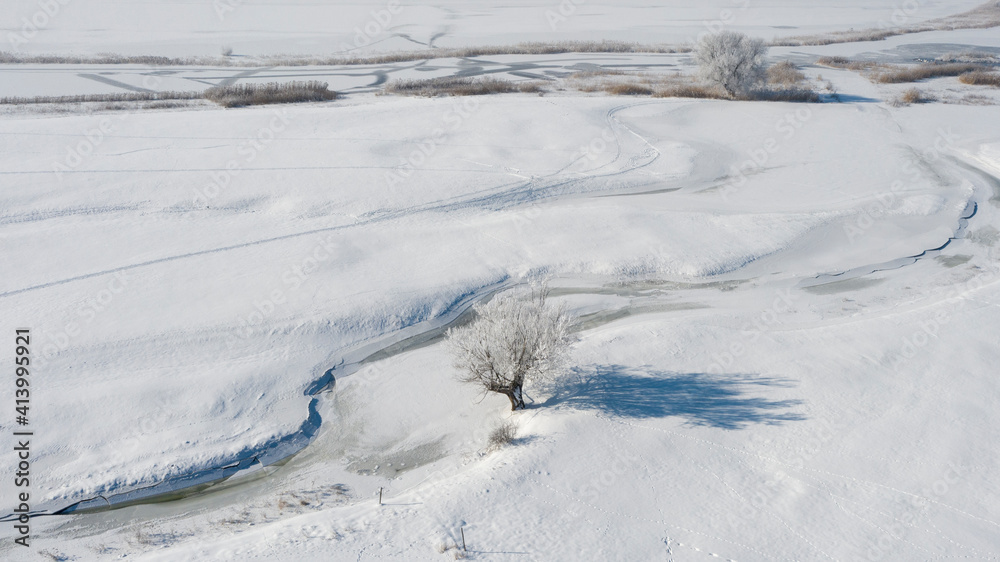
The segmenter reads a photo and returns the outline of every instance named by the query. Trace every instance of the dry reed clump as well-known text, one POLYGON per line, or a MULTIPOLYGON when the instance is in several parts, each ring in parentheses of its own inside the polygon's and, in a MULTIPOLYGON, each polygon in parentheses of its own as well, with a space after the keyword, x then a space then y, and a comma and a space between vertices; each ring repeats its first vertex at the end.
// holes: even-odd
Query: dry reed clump
POLYGON ((613 95, 651 96, 655 93, 652 87, 646 85, 633 83, 624 83, 620 84, 612 84, 603 89, 606 92, 613 95))
POLYGON ((981 65, 966 63, 927 63, 914 66, 891 66, 874 72, 870 77, 872 81, 880 83, 910 83, 932 78, 957 76, 984 69, 981 65))
POLYGON ((996 65, 1000 64, 1000 56, 990 53, 978 51, 967 51, 963 52, 949 52, 934 59, 938 62, 953 63, 957 62, 964 63, 973 63, 991 65, 996 65))
POLYGON ((816 103, 820 102, 820 96, 813 90, 806 88, 765 88, 752 91, 741 99, 748 101, 794 102, 797 103, 816 103))
POLYGON ((806 80, 806 75, 798 69, 796 65, 789 61, 783 61, 768 67, 766 74, 767 82, 770 84, 785 86, 793 86, 801 83, 806 80))
POLYGON ((204 97, 225 107, 237 107, 255 105, 333 100, 337 98, 337 93, 329 90, 327 83, 318 81, 295 81, 286 83, 242 84, 226 86, 217 86, 204 91, 204 97))
MULTIPOLYGON (((692 75, 668 74, 629 73, 616 70, 593 70, 576 73, 568 77, 567 84, 576 90, 589 93, 602 92, 613 95, 651 96, 658 98, 733 99, 751 101, 820 102, 819 95, 808 88, 792 86, 759 89, 737 98, 730 97, 721 87, 704 82, 692 75)), ((795 73, 801 74, 792 64, 791 73, 786 65, 781 70, 787 80, 788 75, 797 80, 793 84, 801 83, 805 76, 800 81, 795 73)))
POLYGON ((959 81, 968 85, 978 85, 1000 87, 1000 72, 990 72, 983 70, 978 70, 959 75, 959 81))
POLYGON ((677 84, 669 85, 656 89, 653 96, 659 98, 683 98, 706 99, 730 99, 722 88, 715 86, 703 84, 691 83, 693 84, 677 84))
POLYGON ((408 80, 395 80, 388 83, 383 89, 384 93, 390 94, 431 97, 447 95, 456 96, 464 96, 509 93, 538 93, 544 91, 540 82, 526 82, 516 83, 509 80, 493 77, 440 77, 439 78, 408 80))
POLYGON ((866 73, 867 77, 873 82, 886 84, 915 82, 933 78, 959 76, 970 73, 979 72, 985 72, 989 67, 976 63, 954 62, 947 63, 935 62, 910 66, 894 65, 864 61, 855 61, 842 57, 824 57, 817 60, 817 64, 831 67, 846 69, 866 73))
POLYGON ((845 57, 837 56, 831 57, 821 57, 816 62, 818 65, 855 71, 869 71, 878 68, 882 68, 888 66, 883 64, 869 61, 853 61, 845 57))
POLYGON ((572 88, 579 91, 588 93, 601 92, 622 84, 622 80, 642 80, 642 77, 634 73, 630 74, 620 70, 614 69, 595 69, 576 72, 566 78, 566 84, 572 88))
POLYGON ((893 100, 892 105, 897 106, 902 106, 921 103, 926 103, 934 101, 936 99, 925 94, 916 88, 909 88, 903 92, 900 96, 893 100))
POLYGON ((566 84, 576 90, 587 93, 603 92, 612 95, 667 97, 716 97, 714 89, 710 95, 705 91, 711 87, 699 83, 694 77, 675 74, 630 73, 615 69, 598 69, 574 73, 567 78, 566 84), (682 95, 685 93, 696 94, 690 96, 682 95))

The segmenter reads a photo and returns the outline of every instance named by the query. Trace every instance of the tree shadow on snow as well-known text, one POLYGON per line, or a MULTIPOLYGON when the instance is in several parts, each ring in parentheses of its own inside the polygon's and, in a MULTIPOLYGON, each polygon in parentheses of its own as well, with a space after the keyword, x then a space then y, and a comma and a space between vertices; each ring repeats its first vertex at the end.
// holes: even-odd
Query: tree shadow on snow
POLYGON ((729 429, 741 429, 750 424, 775 425, 790 421, 803 421, 805 416, 788 410, 802 404, 802 400, 774 400, 747 393, 755 390, 759 392, 767 387, 790 388, 795 384, 787 379, 741 374, 714 375, 695 373, 674 373, 614 365, 575 367, 565 381, 554 389, 554 394, 540 406, 596 411, 615 416, 643 419, 675 416, 685 418, 690 425, 729 429))

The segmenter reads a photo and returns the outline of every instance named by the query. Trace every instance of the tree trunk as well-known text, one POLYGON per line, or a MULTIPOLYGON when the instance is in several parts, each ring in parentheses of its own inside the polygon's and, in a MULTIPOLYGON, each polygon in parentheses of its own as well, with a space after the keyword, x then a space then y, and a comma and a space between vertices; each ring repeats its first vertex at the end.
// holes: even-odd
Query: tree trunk
POLYGON ((513 387, 504 393, 507 396, 511 403, 511 411, 515 411, 519 408, 524 409, 525 407, 522 394, 522 389, 521 384, 513 387))

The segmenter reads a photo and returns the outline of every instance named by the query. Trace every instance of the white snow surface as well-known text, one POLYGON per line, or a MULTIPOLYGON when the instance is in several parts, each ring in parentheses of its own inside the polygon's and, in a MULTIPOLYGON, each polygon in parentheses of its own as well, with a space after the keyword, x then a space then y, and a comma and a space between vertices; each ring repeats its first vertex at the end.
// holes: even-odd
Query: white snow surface
MULTIPOLYGON (((314 442, 287 463, 191 498, 94 514, 34 518, 32 548, 16 547, 7 522, 0 558, 23 560, 440 560, 457 555, 464 531, 470 559, 509 560, 907 560, 1000 558, 1000 412, 996 367, 1000 354, 1000 138, 996 106, 940 103, 895 107, 883 102, 905 86, 876 86, 847 71, 808 68, 836 85, 844 103, 796 104, 614 97, 565 93, 422 99, 357 94, 328 104, 65 114, 8 113, 0 117, 0 294, 3 333, 32 328, 32 505, 53 507, 138 488, 244 457, 276 438, 293 433, 307 417, 307 387, 342 360, 439 327, 467 303, 542 275, 579 321, 566 369, 556 380, 529 384, 530 408, 511 414, 506 400, 460 383, 440 340, 414 341, 363 364, 318 398, 323 425, 314 442), (519 439, 498 451, 487 450, 487 433, 504 419, 518 423, 519 439)), ((248 54, 333 51, 382 4, 246 2, 219 21, 210 3, 92 2, 68 1, 25 51, 74 53, 215 54, 222 42, 248 54)), ((724 8, 737 12, 737 29, 774 35, 869 27, 892 15, 893 4, 776 2, 741 11, 737 2, 583 3, 553 36, 541 2, 408 4, 393 24, 410 37, 443 46, 535 40, 609 38, 669 43, 694 36, 724 8)), ((943 44, 997 46, 996 29, 901 36, 886 42, 771 50, 773 57, 882 56, 943 44)), ((86 93, 52 71, 41 64, 37 82, 20 66, 3 67, 22 78, 0 84, 2 95, 86 93)), ((921 2, 917 20, 968 10, 978 2, 921 2)), ((0 464, 0 503, 14 506, 13 461, 0 464)), ((40 8, 18 1, 0 20, 5 33, 40 8)), ((945 100, 962 95, 951 78, 919 85, 945 100)), ((688 64, 683 56, 629 55, 626 63, 688 64)), ((559 66, 601 60, 601 55, 566 55, 559 66)), ((148 70, 105 67, 126 82, 148 70)), ((434 61, 443 76, 464 62, 434 61)), ((397 35, 380 46, 418 47, 397 35)), ((0 421, 6 436, 16 428, 10 411, 0 421)), ((1 399, 13 405, 13 384, 6 384, 1 399)))

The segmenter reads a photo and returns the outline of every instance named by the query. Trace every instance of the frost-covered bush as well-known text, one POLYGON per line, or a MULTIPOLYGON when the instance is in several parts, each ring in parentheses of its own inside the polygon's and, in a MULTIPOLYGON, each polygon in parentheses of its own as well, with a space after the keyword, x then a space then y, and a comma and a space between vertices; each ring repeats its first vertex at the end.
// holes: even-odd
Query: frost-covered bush
POLYGON ((527 296, 509 293, 498 295, 486 304, 475 306, 477 317, 470 325, 449 329, 447 336, 455 367, 462 371, 462 380, 481 386, 485 391, 503 394, 510 400, 512 410, 525 407, 523 396, 523 386, 528 379, 546 376, 554 371, 568 347, 569 318, 564 308, 549 306, 546 302, 544 289, 527 296))
POLYGON ((495 427, 489 434, 488 445, 489 449, 494 450, 511 443, 516 439, 518 431, 518 427, 516 423, 512 421, 504 421, 495 427))
POLYGON ((204 97, 225 107, 236 107, 267 104, 308 102, 316 102, 337 99, 337 93, 329 90, 327 83, 318 81, 294 81, 285 83, 253 83, 218 86, 210 88, 204 92, 204 97))
POLYGON ((706 35, 699 42, 695 51, 695 56, 703 78, 713 84, 720 86, 732 97, 745 95, 755 89, 765 80, 765 64, 764 59, 768 48, 763 40, 751 38, 743 34, 731 31, 724 31, 719 33, 706 35))

